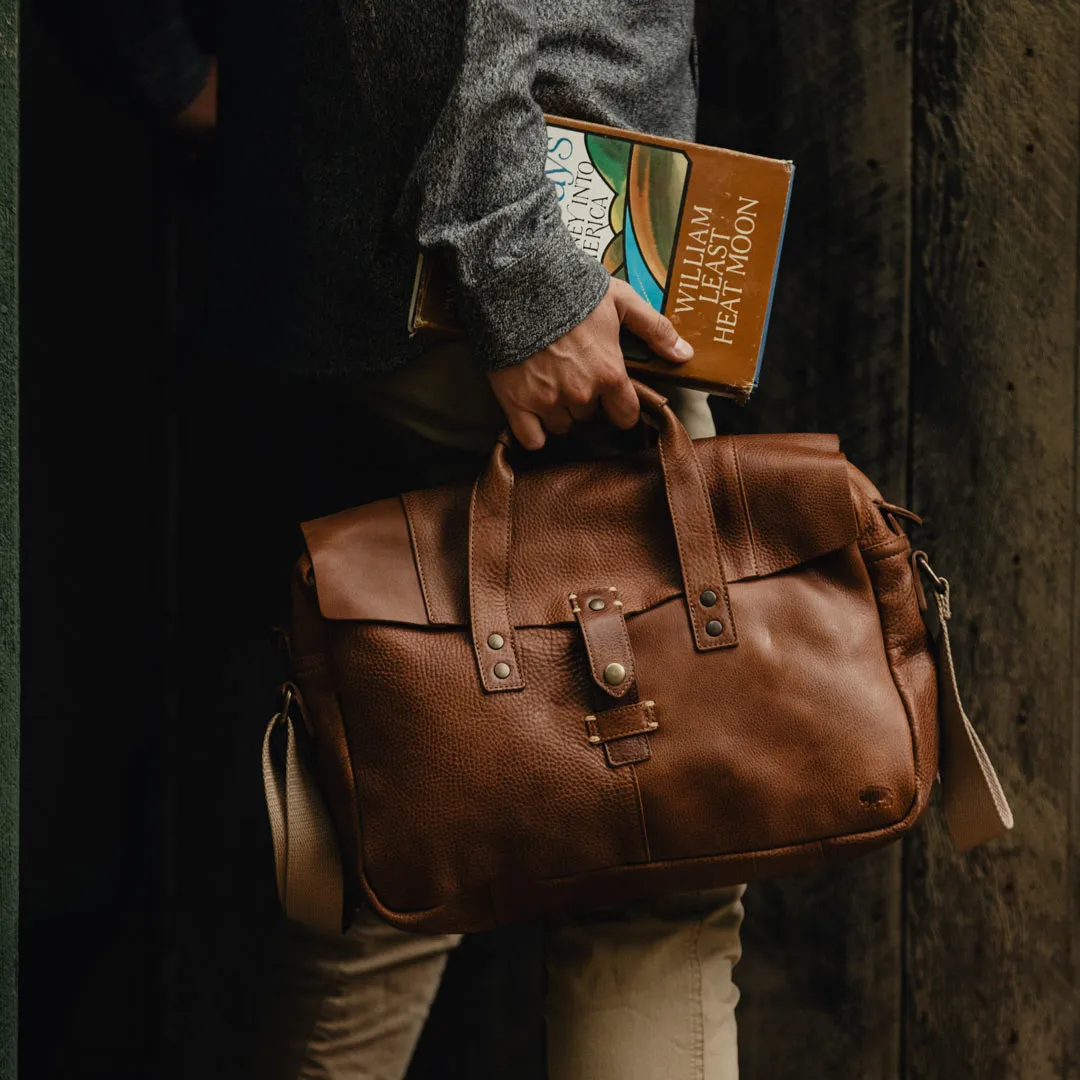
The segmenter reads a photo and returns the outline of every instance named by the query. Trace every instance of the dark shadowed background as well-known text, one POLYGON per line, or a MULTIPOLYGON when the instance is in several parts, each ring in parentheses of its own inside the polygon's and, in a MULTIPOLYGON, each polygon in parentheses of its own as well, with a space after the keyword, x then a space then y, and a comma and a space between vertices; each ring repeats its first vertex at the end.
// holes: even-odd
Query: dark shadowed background
MULTIPOLYGON (((717 403, 721 430, 830 430, 887 496, 927 515, 916 538, 954 585, 956 660, 969 711, 1000 769, 1018 821, 1013 835, 967 857, 954 854, 936 815, 905 843, 836 872, 756 885, 748 892, 739 1018, 743 1076, 749 1080, 1080 1080, 1080 640, 1078 636, 1077 207, 1080 190, 1080 7, 1072 0, 976 4, 943 0, 736 0, 700 5, 701 141, 796 160, 795 189, 761 387, 748 409, 717 403)), ((28 1079, 243 1077, 260 1015, 266 933, 276 913, 257 762, 261 727, 274 703, 260 649, 233 657, 229 687, 208 666, 197 635, 229 636, 187 601, 206 592, 187 542, 221 518, 200 496, 199 467, 226 449, 198 438, 193 382, 214 170, 214 147, 171 137, 77 74, 30 9, 23 24, 21 190, 22 779, 21 1074, 28 1079)), ((409 1080, 542 1080, 541 955, 535 929, 478 936, 455 956, 409 1080)), ((8 310, 0 306, 1 357, 11 355, 8 310)), ((379 479, 358 462, 358 494, 378 486, 379 479)))

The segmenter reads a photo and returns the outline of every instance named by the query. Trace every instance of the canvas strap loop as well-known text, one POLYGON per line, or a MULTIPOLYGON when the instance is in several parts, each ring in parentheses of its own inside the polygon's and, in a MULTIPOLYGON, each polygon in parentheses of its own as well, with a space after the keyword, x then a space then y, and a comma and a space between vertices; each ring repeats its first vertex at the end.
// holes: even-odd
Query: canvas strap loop
POLYGON ((269 722, 264 736, 262 756, 264 790, 272 835, 279 900, 286 915, 291 919, 327 933, 340 934, 343 923, 343 880, 338 839, 326 805, 301 752, 292 715, 294 705, 303 714, 302 702, 294 685, 286 684, 283 694, 283 707, 269 722), (279 731, 285 733, 284 752, 275 753, 274 740, 279 731))
POLYGON ((927 575, 931 582, 940 628, 937 641, 937 664, 940 728, 940 769, 944 813, 951 837, 959 851, 966 851, 1003 835, 1013 827, 1014 819, 999 778, 979 737, 963 708, 957 683, 949 633, 951 614, 951 592, 949 582, 934 572, 924 552, 916 551, 912 558, 913 564, 927 575))

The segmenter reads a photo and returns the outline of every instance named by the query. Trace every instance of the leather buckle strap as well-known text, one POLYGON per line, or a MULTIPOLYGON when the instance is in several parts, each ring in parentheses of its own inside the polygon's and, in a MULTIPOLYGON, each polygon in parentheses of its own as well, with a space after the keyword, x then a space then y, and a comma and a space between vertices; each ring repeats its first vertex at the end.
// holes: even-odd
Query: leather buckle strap
POLYGON ((614 767, 645 762, 652 756, 648 735, 660 727, 655 715, 655 701, 648 700, 624 705, 586 716, 585 725, 589 744, 603 747, 608 766, 614 767))
POLYGON ((634 659, 622 611, 622 604, 615 586, 569 594, 571 609, 581 629, 593 682, 606 694, 621 700, 636 689, 636 680, 634 659))

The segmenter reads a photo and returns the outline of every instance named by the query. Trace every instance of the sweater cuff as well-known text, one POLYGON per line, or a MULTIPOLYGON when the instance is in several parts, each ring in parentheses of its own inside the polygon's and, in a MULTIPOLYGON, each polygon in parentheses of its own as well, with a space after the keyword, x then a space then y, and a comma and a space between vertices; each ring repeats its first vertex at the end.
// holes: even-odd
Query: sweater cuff
POLYGON ((479 364, 487 370, 495 370, 522 362, 573 329, 593 311, 607 292, 611 277, 601 263, 582 253, 560 220, 541 245, 485 282, 461 289, 462 312, 479 364))

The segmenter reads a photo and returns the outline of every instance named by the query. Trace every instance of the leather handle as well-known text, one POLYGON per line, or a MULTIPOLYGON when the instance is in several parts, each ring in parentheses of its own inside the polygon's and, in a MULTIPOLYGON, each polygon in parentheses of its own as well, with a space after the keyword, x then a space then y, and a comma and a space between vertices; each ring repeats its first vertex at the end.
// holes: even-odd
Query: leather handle
MULTIPOLYGON (((632 379, 642 409, 659 432, 659 452, 669 510, 674 528, 693 639, 699 652, 736 645, 737 639, 721 557, 720 544, 705 478, 690 436, 661 394, 632 379)), ((526 685, 510 609, 510 560, 514 474, 505 454, 512 438, 506 431, 499 437, 487 467, 474 485, 470 507, 469 542, 469 594, 471 634, 482 685, 489 692, 520 690, 526 685)))

